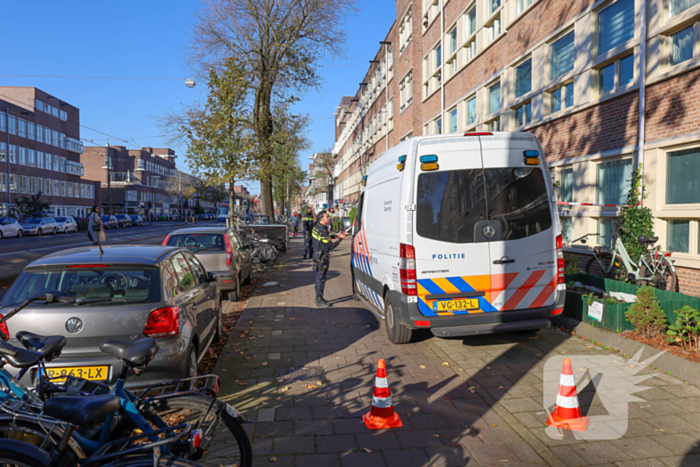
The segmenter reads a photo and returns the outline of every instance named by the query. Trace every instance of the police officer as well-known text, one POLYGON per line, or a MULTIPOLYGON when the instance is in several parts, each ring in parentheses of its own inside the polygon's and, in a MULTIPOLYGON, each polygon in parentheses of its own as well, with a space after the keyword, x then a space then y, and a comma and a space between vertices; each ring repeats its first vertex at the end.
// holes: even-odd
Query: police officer
POLYGON ((302 219, 302 224, 305 235, 304 250, 304 254, 303 258, 305 259, 309 258, 309 259, 313 258, 312 231, 316 222, 315 221, 315 217, 312 208, 308 208, 307 212, 302 219))
POLYGON ((346 236, 344 231, 335 243, 330 240, 329 228, 331 221, 330 215, 324 211, 318 213, 318 222, 314 227, 312 233, 314 257, 313 258, 316 269, 316 279, 315 283, 316 299, 316 306, 325 308, 333 306, 323 298, 323 294, 326 281, 326 275, 328 271, 330 262, 330 252, 338 246, 346 236))

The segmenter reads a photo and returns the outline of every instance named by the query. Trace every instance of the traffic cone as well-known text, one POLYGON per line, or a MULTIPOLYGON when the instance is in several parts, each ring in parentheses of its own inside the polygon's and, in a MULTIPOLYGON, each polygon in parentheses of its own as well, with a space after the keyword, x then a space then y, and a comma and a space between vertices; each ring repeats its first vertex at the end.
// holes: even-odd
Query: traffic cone
POLYGON ((571 361, 569 358, 565 358, 563 364, 555 410, 549 416, 547 420, 547 425, 562 429, 582 432, 587 430, 589 419, 587 416, 582 418, 574 380, 571 361))
POLYGON ((375 385, 370 412, 364 415, 363 419, 368 429, 398 428, 403 426, 398 414, 394 412, 392 400, 387 378, 386 367, 384 359, 379 359, 378 364, 375 385))

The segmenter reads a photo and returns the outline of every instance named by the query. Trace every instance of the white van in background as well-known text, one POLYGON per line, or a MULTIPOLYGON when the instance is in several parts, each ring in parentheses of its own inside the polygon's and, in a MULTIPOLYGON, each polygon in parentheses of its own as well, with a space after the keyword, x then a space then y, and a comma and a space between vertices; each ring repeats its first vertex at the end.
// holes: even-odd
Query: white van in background
POLYGON ((535 136, 528 133, 468 133, 462 135, 439 135, 412 138, 396 146, 373 162, 369 168, 359 200, 354 227, 351 259, 355 297, 363 301, 380 320, 384 320, 387 336, 392 343, 410 342, 413 329, 430 329, 435 336, 446 337, 545 328, 550 326, 550 317, 562 313, 565 298, 564 263, 556 200, 542 149, 535 136))

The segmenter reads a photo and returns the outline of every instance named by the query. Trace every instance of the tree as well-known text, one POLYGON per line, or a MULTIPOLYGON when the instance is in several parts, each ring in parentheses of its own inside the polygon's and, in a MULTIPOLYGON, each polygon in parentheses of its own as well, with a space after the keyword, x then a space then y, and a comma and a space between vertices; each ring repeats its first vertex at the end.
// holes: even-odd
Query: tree
POLYGON ((654 237, 652 209, 642 206, 640 201, 646 198, 646 190, 641 178, 641 163, 640 170, 632 172, 630 187, 625 201, 626 207, 622 208, 617 220, 618 224, 617 234, 624 245, 631 258, 635 261, 639 259, 644 250, 644 245, 640 244, 638 240, 638 236, 654 237))
POLYGON ((253 128, 256 138, 256 152, 259 162, 259 176, 264 214, 273 215, 273 200, 272 195, 274 146, 273 142, 276 130, 273 111, 276 102, 288 100, 293 90, 302 91, 320 83, 316 68, 326 54, 341 55, 344 39, 343 27, 348 15, 355 10, 356 0, 204 0, 204 9, 196 15, 191 56, 196 65, 206 70, 215 67, 220 67, 226 58, 232 58, 245 73, 252 93, 253 128))
POLYGON ((334 170, 336 162, 330 150, 327 150, 317 155, 314 161, 314 165, 316 169, 314 176, 318 179, 326 179, 326 186, 319 187, 319 193, 325 190, 327 194, 329 205, 333 202, 333 191, 337 177, 334 176, 334 170))
POLYGON ((43 212, 47 211, 52 207, 49 203, 41 200, 42 193, 40 192, 32 196, 15 199, 15 207, 19 220, 23 220, 35 212, 43 212))
POLYGON ((256 174, 256 167, 252 148, 254 135, 251 129, 250 112, 246 104, 246 97, 248 86, 244 70, 232 59, 227 59, 224 68, 219 71, 212 69, 208 81, 209 95, 203 108, 193 107, 185 110, 185 123, 181 129, 186 141, 189 165, 193 172, 202 176, 207 184, 228 184, 229 201, 230 205, 229 214, 230 221, 235 223, 235 199, 234 186, 237 181, 250 179, 256 174))

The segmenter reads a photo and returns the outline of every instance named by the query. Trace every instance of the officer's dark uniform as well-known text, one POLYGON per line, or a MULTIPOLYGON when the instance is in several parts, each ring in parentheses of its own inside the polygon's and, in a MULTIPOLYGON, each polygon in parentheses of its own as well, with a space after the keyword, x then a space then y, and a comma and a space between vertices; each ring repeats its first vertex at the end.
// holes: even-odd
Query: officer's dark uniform
POLYGON ((302 224, 304 231, 305 235, 304 252, 304 259, 311 258, 313 257, 313 253, 312 232, 315 224, 313 214, 307 213, 302 219, 302 224))
POLYGON ((328 271, 330 262, 330 252, 334 249, 341 243, 342 239, 335 242, 330 241, 329 227, 318 223, 313 229, 312 235, 314 256, 313 257, 316 268, 316 279, 315 283, 316 299, 316 304, 322 306, 331 306, 323 297, 326 280, 326 275, 328 271))

